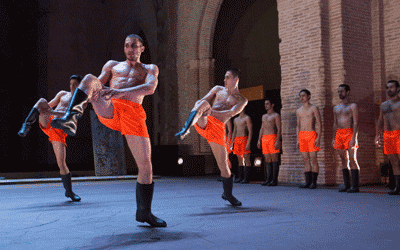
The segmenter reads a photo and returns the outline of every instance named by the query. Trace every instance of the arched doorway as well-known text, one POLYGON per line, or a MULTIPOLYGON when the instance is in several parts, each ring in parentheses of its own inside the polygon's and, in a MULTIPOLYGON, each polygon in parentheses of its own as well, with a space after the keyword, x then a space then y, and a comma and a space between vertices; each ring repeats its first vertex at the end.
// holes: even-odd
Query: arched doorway
POLYGON ((215 28, 213 47, 213 57, 215 60, 215 83, 222 84, 225 71, 232 66, 241 69, 242 73, 240 84, 240 88, 247 88, 262 85, 266 96, 268 96, 269 91, 280 90, 281 78, 279 48, 277 4, 275 0, 266 1, 266 0, 235 1, 225 0, 222 4, 219 13, 215 28))
MULTIPOLYGON (((239 85, 239 89, 243 89, 257 87, 263 92, 260 96, 271 98, 276 102, 275 106, 278 113, 281 107, 280 97, 281 79, 280 59, 279 50, 278 21, 277 0, 261 0, 237 1, 225 0, 221 5, 215 27, 212 53, 215 60, 214 69, 214 78, 216 84, 222 85, 224 76, 226 70, 232 67, 241 69, 241 77, 239 85)), ((262 152, 257 147, 258 132, 261 126, 261 118, 265 111, 263 98, 250 99, 245 111, 251 117, 253 124, 252 152, 257 154, 262 152)))

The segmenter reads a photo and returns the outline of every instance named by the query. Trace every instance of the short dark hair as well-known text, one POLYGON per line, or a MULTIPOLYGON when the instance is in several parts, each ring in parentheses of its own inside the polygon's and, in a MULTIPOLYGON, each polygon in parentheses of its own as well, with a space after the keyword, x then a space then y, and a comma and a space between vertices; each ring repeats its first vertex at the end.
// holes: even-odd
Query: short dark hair
POLYGON ((343 84, 339 85, 339 87, 343 87, 347 93, 348 90, 349 92, 350 90, 350 86, 347 84, 343 84))
POLYGON ((139 36, 135 34, 131 34, 127 36, 126 39, 129 38, 133 39, 137 39, 142 43, 140 44, 144 45, 144 43, 143 39, 139 36))
POLYGON ((302 92, 306 93, 309 97, 311 94, 311 92, 310 91, 306 89, 302 89, 299 93, 300 94, 302 92))
POLYGON ((269 101, 271 105, 276 103, 275 102, 273 99, 269 98, 265 98, 264 102, 265 104, 265 101, 269 101))
POLYGON ((71 79, 75 79, 80 83, 83 78, 81 75, 73 75, 70 77, 70 81, 71 79))
POLYGON ((234 77, 236 77, 240 78, 240 70, 237 68, 229 68, 231 69, 227 70, 227 72, 231 72, 234 77))
POLYGON ((389 80, 388 83, 395 83, 396 88, 399 88, 400 86, 399 82, 396 80, 389 80))

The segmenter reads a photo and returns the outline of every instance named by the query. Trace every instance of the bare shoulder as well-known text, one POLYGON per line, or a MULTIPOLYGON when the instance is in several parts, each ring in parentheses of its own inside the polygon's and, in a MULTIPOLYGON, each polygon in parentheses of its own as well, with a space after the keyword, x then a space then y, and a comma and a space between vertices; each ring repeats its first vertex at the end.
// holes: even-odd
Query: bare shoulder
POLYGON ((224 89, 225 88, 219 85, 217 85, 213 87, 210 91, 211 92, 215 92, 216 93, 224 89))
POLYGON ((58 92, 56 96, 61 97, 69 93, 68 91, 62 90, 58 92))
POLYGON ((246 98, 238 92, 234 93, 231 95, 234 96, 238 101, 238 103, 243 103, 247 104, 248 102, 247 98, 246 98))
POLYGON ((380 107, 382 111, 386 112, 390 110, 391 108, 391 101, 389 100, 384 102, 383 102, 380 107))
POLYGON ((303 110, 303 107, 301 107, 297 109, 296 112, 297 115, 301 114, 303 110))
POLYGON ((159 72, 158 66, 154 64, 141 64, 143 65, 143 69, 144 67, 148 73, 158 74, 159 72))
POLYGON ((121 63, 122 63, 124 62, 119 62, 114 60, 110 60, 108 61, 107 61, 105 65, 103 67, 103 71, 108 70, 110 70, 117 65, 121 63))
POLYGON ((312 105, 311 109, 315 112, 319 112, 319 108, 315 105, 312 105))
POLYGON ((336 112, 340 109, 340 103, 339 105, 335 105, 333 108, 333 111, 336 112))

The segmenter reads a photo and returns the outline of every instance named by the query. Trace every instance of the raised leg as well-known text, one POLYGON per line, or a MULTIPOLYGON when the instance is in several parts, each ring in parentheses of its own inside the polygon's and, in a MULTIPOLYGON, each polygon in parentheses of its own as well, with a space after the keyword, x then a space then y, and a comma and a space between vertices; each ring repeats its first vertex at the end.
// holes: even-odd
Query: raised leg
POLYGON ((211 108, 210 104, 206 101, 204 100, 200 100, 196 102, 196 103, 183 127, 181 131, 174 135, 179 138, 177 139, 183 140, 190 132, 190 127, 197 123, 199 119, 203 116, 207 114, 207 113, 211 108))
MULTIPOLYGON (((88 100, 92 97, 94 93, 102 88, 102 84, 95 76, 91 75, 86 75, 78 87, 75 91, 72 97, 69 105, 63 117, 53 119, 51 123, 52 127, 63 130, 67 135, 73 136, 76 134, 77 124, 78 119, 82 116, 88 100)), ((94 101, 94 107, 96 112, 99 111, 101 116, 105 117, 112 116, 113 113, 110 114, 105 111, 109 111, 104 104, 104 98, 96 98, 100 101, 94 101), (106 109, 102 111, 101 107, 106 109)))
MULTIPOLYGON (((31 110, 24 122, 18 134, 21 137, 26 137, 30 130, 32 125, 39 119, 40 119, 40 114, 45 114, 47 110, 48 111, 52 108, 48 105, 48 101, 43 98, 41 98, 34 106, 31 110)), ((47 117, 51 117, 48 114, 47 117)))

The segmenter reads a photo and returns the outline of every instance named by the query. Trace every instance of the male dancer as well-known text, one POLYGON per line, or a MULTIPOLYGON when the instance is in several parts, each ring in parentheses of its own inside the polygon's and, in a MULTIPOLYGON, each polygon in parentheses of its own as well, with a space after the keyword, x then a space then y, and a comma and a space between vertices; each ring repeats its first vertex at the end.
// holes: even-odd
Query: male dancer
POLYGON ((306 188, 315 189, 317 186, 317 180, 319 169, 317 158, 317 152, 320 151, 321 120, 319 109, 315 106, 310 103, 311 94, 309 90, 304 89, 299 92, 300 101, 303 105, 296 111, 297 121, 297 127, 296 127, 298 142, 297 140, 297 145, 302 155, 305 165, 305 173, 306 183, 299 186, 301 188, 306 188))
POLYGON ((24 137, 28 134, 32 126, 38 119, 39 125, 43 132, 48 136, 53 148, 60 171, 60 176, 66 191, 64 196, 71 198, 71 200, 77 202, 81 200, 79 196, 72 192, 71 174, 66 163, 66 143, 65 138, 68 136, 61 130, 53 128, 50 123, 56 117, 61 117, 65 112, 71 100, 72 95, 82 79, 82 76, 78 75, 72 75, 70 78, 70 92, 61 90, 50 102, 43 98, 39 99, 30 112, 23 124, 21 129, 18 133, 19 136, 24 137))
POLYGON ((395 190, 387 192, 390 195, 400 195, 400 169, 399 165, 400 153, 400 99, 398 95, 400 90, 400 86, 398 81, 394 80, 389 80, 386 86, 387 92, 389 99, 381 104, 380 109, 380 114, 376 131, 376 136, 375 141, 378 146, 382 146, 381 133, 383 127, 384 132, 383 135, 384 152, 388 157, 391 163, 396 182, 395 190))
POLYGON ((257 146, 260 150, 262 147, 263 155, 264 155, 267 173, 267 177, 264 183, 260 184, 263 186, 278 186, 278 181, 279 167, 278 156, 280 152, 281 142, 281 119, 279 114, 274 111, 274 103, 269 99, 265 99, 265 107, 267 114, 262 115, 262 125, 260 130, 259 135, 257 146))
POLYGON ((88 101, 92 103, 93 108, 102 123, 106 126, 114 130, 121 132, 125 137, 131 152, 134 157, 139 169, 136 190, 136 199, 137 203, 136 220, 140 222, 146 222, 155 227, 166 227, 166 222, 153 215, 151 211, 151 206, 154 188, 151 158, 151 148, 150 141, 145 121, 146 119, 146 114, 141 104, 145 96, 153 94, 158 84, 158 66, 151 64, 147 65, 140 62, 140 57, 145 48, 143 45, 143 40, 139 36, 132 34, 125 39, 124 48, 124 52, 126 56, 126 60, 121 62, 110 60, 105 64, 99 77, 97 78, 92 75, 86 75, 75 92, 67 111, 63 117, 52 121, 52 126, 62 129, 68 134, 74 135, 76 130, 73 121, 77 120, 83 113, 82 105, 88 101), (110 87, 103 86, 109 81, 110 87))
POLYGON ((222 195, 222 198, 229 201, 233 206, 240 206, 243 204, 232 195, 233 181, 234 176, 231 172, 228 166, 228 161, 225 136, 225 124, 229 119, 242 111, 247 104, 247 99, 240 94, 238 89, 239 77, 239 70, 235 69, 231 69, 226 72, 224 82, 226 86, 216 86, 211 89, 208 94, 198 101, 196 103, 189 116, 189 117, 181 131, 175 135, 182 140, 186 135, 190 133, 190 128, 193 124, 200 135, 207 139, 208 142, 216 159, 219 168, 221 172, 223 187, 224 191, 222 195))
POLYGON ((233 148, 233 154, 237 155, 239 164, 238 165, 238 172, 239 178, 234 183, 243 183, 241 184, 249 183, 249 176, 251 164, 250 155, 251 151, 250 150, 251 140, 253 132, 252 129, 252 122, 250 117, 246 114, 244 110, 239 114, 239 116, 235 118, 233 122, 234 124, 234 128, 232 137, 231 148, 233 148))
POLYGON ((358 146, 358 142, 357 138, 358 134, 358 108, 356 103, 350 103, 349 98, 350 90, 350 86, 346 84, 341 84, 338 89, 338 93, 341 103, 333 108, 334 118, 333 131, 335 131, 336 135, 332 142, 333 146, 340 157, 342 162, 342 166, 343 178, 345 186, 339 189, 339 192, 355 193, 359 192, 359 167, 356 156, 358 146), (352 185, 350 188, 350 174, 349 165, 351 170, 352 185))

